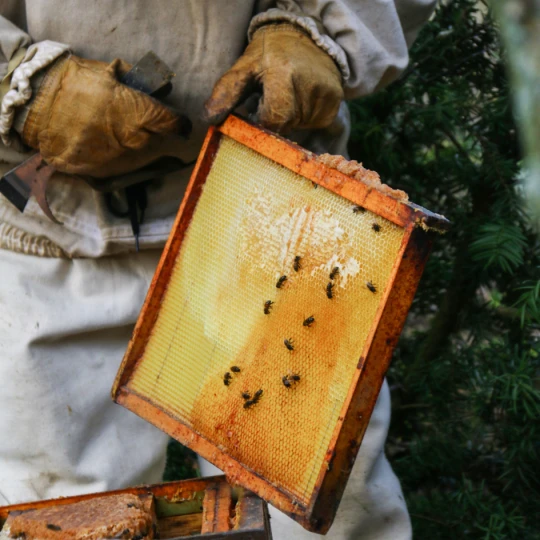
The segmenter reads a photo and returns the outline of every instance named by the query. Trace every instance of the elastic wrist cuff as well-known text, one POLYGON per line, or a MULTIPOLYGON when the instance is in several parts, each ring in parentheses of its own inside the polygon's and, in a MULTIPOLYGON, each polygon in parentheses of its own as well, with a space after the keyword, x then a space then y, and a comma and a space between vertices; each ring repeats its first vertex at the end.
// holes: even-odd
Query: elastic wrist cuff
POLYGON ((261 27, 269 24, 288 23, 298 27, 306 33, 315 43, 320 48, 324 51, 334 60, 341 72, 343 84, 350 78, 350 70, 344 50, 333 40, 328 36, 322 33, 317 26, 315 20, 309 17, 304 17, 275 8, 272 8, 265 12, 259 14, 254 17, 251 22, 248 31, 248 39, 251 40, 255 32, 261 27))

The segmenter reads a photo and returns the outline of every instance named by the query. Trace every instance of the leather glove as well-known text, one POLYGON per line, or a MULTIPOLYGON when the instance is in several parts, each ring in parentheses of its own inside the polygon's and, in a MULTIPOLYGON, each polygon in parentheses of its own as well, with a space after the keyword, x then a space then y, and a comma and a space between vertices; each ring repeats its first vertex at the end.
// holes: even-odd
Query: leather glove
POLYGON ((309 36, 296 26, 286 23, 266 25, 257 30, 244 53, 231 69, 222 76, 215 86, 211 96, 205 105, 207 120, 211 123, 219 123, 258 86, 262 86, 263 94, 259 102, 257 118, 262 124, 272 130, 286 133, 294 129, 313 129, 324 128, 330 125, 337 113, 344 96, 341 80, 341 73, 332 58, 315 44, 309 36))
POLYGON ((49 68, 30 107, 22 131, 22 139, 27 145, 39 151, 47 163, 62 172, 100 178, 123 174, 137 169, 164 155, 159 144, 167 136, 190 128, 189 120, 180 118, 156 100, 119 82, 118 77, 129 70, 130 66, 118 59, 109 64, 73 56, 61 58, 49 68))

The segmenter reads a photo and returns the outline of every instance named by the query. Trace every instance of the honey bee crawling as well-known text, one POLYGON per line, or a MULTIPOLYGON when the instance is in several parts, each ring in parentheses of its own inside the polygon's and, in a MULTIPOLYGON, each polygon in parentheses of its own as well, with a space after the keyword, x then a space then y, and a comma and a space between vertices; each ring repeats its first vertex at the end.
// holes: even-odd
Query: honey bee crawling
POLYGON ((264 390, 260 389, 254 394, 253 400, 256 404, 259 401, 263 393, 263 391, 264 390))
POLYGON ((357 214, 360 213, 364 213, 366 209, 361 206, 357 205, 353 207, 353 213, 357 214))
POLYGON ((303 321, 303 326, 309 327, 315 322, 315 318, 312 316, 311 316, 307 318, 303 321))
POLYGON ((373 293, 376 293, 377 291, 376 287, 370 281, 366 283, 367 288, 373 293))
POLYGON ((292 338, 291 338, 283 340, 286 347, 289 351, 293 351, 294 350, 294 346, 292 342, 292 338))
POLYGON ((293 375, 286 375, 282 377, 282 381, 284 386, 287 388, 291 388, 293 383, 296 383, 300 381, 300 376, 296 374, 291 374, 293 375))
POLYGON ((251 395, 247 392, 242 392, 242 394, 241 395, 244 400, 249 400, 251 399, 251 395))
POLYGON ((229 371, 224 374, 224 378, 223 381, 225 385, 225 386, 229 386, 231 381, 232 377, 229 371))
POLYGON ((334 283, 330 282, 327 285, 326 290, 326 294, 329 299, 332 299, 333 297, 333 291, 334 283))
POLYGON ((376 233, 380 232, 381 228, 382 227, 378 224, 377 223, 373 223, 372 226, 373 231, 378 232, 376 233))
POLYGON ((270 300, 267 300, 264 305, 264 314, 269 314, 273 304, 274 304, 274 302, 270 300))
POLYGON ((246 410, 255 404, 255 401, 253 400, 249 400, 245 402, 243 406, 246 410))
POLYGON ((241 372, 241 369, 237 366, 233 366, 230 368, 232 372, 237 373, 241 372))
POLYGON ((334 267, 329 275, 330 280, 334 280, 339 274, 340 272, 340 268, 336 266, 337 267, 334 267))
POLYGON ((287 279, 287 277, 286 275, 282 275, 278 280, 276 284, 276 288, 280 289, 284 283, 287 279))
POLYGON ((301 268, 301 263, 300 265, 301 257, 302 256, 296 256, 294 260, 293 268, 297 273, 301 268))

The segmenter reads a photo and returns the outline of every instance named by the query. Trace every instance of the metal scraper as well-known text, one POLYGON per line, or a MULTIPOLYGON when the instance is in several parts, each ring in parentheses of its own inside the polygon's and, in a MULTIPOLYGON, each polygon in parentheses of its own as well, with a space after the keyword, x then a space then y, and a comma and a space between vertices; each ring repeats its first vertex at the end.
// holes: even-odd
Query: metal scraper
MULTIPOLYGON (((47 217, 57 224, 62 224, 52 213, 48 204, 46 196, 46 190, 49 179, 55 171, 55 168, 47 164, 40 153, 36 153, 0 178, 0 191, 19 211, 23 212, 30 197, 34 195, 40 207, 47 217)), ((121 77, 120 82, 130 87, 151 95, 167 86, 175 75, 161 59, 154 53, 150 51, 141 58, 126 74, 121 77)))

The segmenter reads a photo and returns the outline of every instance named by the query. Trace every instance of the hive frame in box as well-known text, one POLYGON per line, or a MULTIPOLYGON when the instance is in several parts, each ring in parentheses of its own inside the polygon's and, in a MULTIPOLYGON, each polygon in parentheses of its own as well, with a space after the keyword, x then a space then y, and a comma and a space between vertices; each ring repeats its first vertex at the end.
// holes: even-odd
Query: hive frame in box
POLYGON ((0 507, 0 529, 11 512, 21 512, 56 507, 104 497, 127 494, 136 495, 152 494, 156 502, 156 511, 161 537, 165 540, 179 540, 200 538, 206 540, 272 540, 266 503, 252 493, 243 490, 234 494, 234 489, 223 476, 200 479, 195 479, 134 487, 102 493, 95 493, 12 505, 0 507), (234 502, 237 515, 237 526, 233 526, 231 519, 231 509, 234 502))
POLYGON ((293 143, 231 115, 221 126, 209 129, 169 239, 164 251, 112 391, 114 400, 155 425, 223 470, 231 482, 241 484, 289 515, 307 529, 324 535, 332 523, 370 418, 395 346, 404 323, 431 248, 433 230, 444 231, 450 224, 445 218, 406 201, 402 201, 364 183, 349 177, 315 159, 314 155, 293 143), (137 362, 144 352, 175 262, 221 140, 224 135, 294 172, 403 228, 404 234, 397 257, 391 272, 390 282, 381 301, 333 435, 309 503, 304 505, 295 500, 292 496, 245 467, 210 441, 202 437, 150 401, 141 397, 126 386, 137 362))

